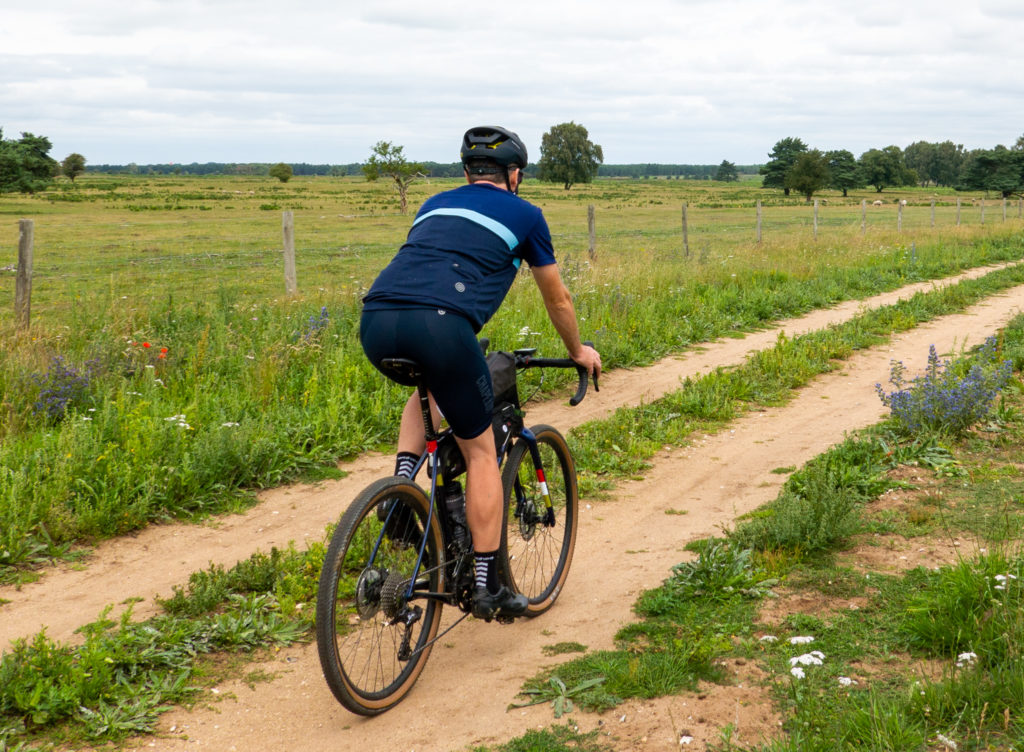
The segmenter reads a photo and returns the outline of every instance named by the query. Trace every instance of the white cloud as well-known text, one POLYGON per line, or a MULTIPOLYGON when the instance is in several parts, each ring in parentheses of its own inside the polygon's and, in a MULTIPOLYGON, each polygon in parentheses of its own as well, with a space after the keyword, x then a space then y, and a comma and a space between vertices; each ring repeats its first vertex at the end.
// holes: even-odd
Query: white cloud
POLYGON ((300 0, 287 6, 265 0, 96 0, 86 5, 68 0, 0 11, 0 124, 8 138, 24 130, 50 137, 56 157, 78 150, 92 163, 180 161, 362 161, 380 138, 401 143, 415 160, 455 161, 459 135, 471 123, 498 122, 519 131, 537 156, 541 135, 554 124, 571 120, 585 125, 609 162, 761 163, 777 139, 793 135, 820 149, 845 148, 857 154, 869 148, 946 138, 971 148, 1013 143, 1024 128, 1024 88, 1017 73, 1024 59, 1016 34, 1024 7, 1015 0, 862 1, 852 7, 809 0, 638 0, 627 7, 605 0, 527 1, 484 9, 454 2, 300 0))

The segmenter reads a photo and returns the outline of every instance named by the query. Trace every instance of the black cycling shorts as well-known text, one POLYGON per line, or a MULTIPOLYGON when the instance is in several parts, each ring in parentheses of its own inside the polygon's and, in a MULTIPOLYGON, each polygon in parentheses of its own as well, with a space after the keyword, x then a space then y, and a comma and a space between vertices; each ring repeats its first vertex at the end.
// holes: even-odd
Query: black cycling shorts
POLYGON ((360 324, 360 339, 367 358, 380 370, 381 360, 388 358, 405 358, 417 362, 425 373, 427 386, 455 435, 464 439, 473 439, 492 427, 493 395, 491 377, 474 329, 467 319, 457 314, 437 309, 402 308, 363 311, 360 324))

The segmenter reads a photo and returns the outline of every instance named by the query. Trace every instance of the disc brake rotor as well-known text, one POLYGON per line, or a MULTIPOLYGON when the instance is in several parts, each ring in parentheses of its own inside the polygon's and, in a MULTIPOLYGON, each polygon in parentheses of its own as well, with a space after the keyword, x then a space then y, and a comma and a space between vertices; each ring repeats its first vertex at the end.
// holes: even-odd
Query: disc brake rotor
POLYGON ((365 620, 372 618, 377 611, 381 604, 381 590, 387 576, 387 571, 376 568, 368 568, 363 570, 356 585, 356 591, 355 606, 360 618, 365 620))

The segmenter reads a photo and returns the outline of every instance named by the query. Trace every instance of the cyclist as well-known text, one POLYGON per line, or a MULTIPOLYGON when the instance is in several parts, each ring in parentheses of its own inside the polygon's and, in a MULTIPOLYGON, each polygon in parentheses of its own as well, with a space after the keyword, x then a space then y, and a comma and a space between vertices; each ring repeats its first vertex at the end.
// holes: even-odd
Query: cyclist
MULTIPOLYGON (((475 554, 474 616, 482 618, 518 616, 526 610, 528 600, 500 584, 496 564, 503 520, 502 491, 492 428, 493 396, 491 378, 476 336, 504 300, 524 259, 529 265, 551 321, 573 360, 599 376, 602 362, 596 349, 581 344, 574 305, 557 267, 548 227, 540 209, 517 196, 527 159, 527 148, 515 133, 494 125, 471 128, 462 138, 461 157, 467 184, 430 197, 419 210, 403 246, 374 282, 364 300, 360 331, 361 343, 370 361, 379 368, 382 359, 399 357, 414 360, 423 368, 433 407, 447 419, 466 462, 466 512, 475 554)), ((425 447, 419 400, 414 393, 404 407, 397 449, 396 474, 408 477, 425 447)))

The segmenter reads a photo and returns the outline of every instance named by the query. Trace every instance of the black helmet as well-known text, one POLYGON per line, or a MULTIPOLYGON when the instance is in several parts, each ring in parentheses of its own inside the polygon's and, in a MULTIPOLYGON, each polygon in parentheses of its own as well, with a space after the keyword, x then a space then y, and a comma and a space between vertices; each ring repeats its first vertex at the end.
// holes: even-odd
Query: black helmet
POLYGON ((526 167, 528 160, 527 150, 521 139, 513 132, 497 126, 479 126, 470 129, 464 135, 460 154, 462 163, 466 164, 474 159, 480 158, 492 160, 504 168, 514 164, 521 169, 526 167))

